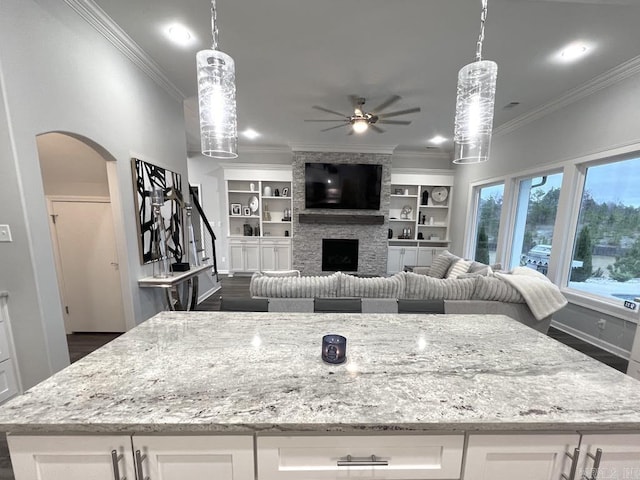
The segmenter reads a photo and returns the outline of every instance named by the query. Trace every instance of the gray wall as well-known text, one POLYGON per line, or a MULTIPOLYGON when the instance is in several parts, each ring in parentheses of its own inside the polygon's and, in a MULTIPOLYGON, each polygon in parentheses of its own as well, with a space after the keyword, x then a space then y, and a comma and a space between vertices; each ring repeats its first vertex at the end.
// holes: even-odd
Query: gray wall
POLYGON ((36 135, 52 131, 70 132, 89 139, 101 146, 116 163, 116 185, 110 185, 111 201, 117 201, 120 221, 115 230, 124 248, 119 253, 121 266, 126 274, 128 295, 124 302, 137 323, 164 308, 158 291, 138 289, 137 279, 151 273, 150 266, 141 266, 139 260, 130 157, 135 156, 180 173, 186 178, 187 170, 182 101, 161 88, 61 0, 43 2, 31 0, 3 0, 0 18, 0 68, 2 87, 2 102, 0 106, 0 177, 4 186, 0 191, 0 223, 8 223, 12 229, 14 242, 0 244, 0 290, 9 290, 9 308, 21 377, 25 387, 29 387, 69 364, 36 142, 36 135))
POLYGON ((304 275, 322 274, 321 263, 322 238, 345 239, 359 239, 358 274, 385 275, 387 265, 387 240, 391 174, 391 155, 385 154, 306 152, 294 152, 293 169, 293 233, 292 238, 293 268, 300 270, 304 275), (304 170, 306 162, 313 163, 348 163, 379 164, 383 165, 383 172, 381 196, 381 209, 377 211, 317 209, 305 210, 305 183, 304 170), (299 213, 333 214, 384 215, 384 223, 380 225, 357 225, 307 224, 299 225, 299 213))

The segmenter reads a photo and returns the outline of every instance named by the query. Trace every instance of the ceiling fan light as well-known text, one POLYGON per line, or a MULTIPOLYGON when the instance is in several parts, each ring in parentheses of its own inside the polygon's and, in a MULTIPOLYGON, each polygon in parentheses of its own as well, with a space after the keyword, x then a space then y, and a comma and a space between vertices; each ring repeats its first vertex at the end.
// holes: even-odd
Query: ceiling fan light
POLYGON ((236 104, 235 71, 234 61, 230 56, 217 50, 204 50, 197 53, 198 90, 201 140, 201 147, 203 155, 217 158, 237 158, 237 127, 236 104))
POLYGON ((363 118, 364 119, 357 119, 353 121, 352 127, 354 132, 357 133, 363 133, 368 130, 369 125, 367 120, 363 118))
POLYGON ((471 63, 461 69, 458 76, 454 139, 454 156, 453 163, 464 164, 480 163, 488 160, 492 132, 496 89, 497 71, 497 64, 492 61, 485 60, 471 63))

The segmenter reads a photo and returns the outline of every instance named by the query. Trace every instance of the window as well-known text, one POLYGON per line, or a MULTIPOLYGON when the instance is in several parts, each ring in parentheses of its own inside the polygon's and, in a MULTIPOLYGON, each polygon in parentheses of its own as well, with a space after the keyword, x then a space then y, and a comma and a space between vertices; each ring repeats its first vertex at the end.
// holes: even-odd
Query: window
POLYGON ((519 184, 515 223, 513 231, 512 245, 509 268, 513 268, 520 265, 535 269, 546 275, 550 256, 555 220, 559 202, 562 173, 558 173, 522 179, 519 184))
POLYGON ((476 214, 474 257, 475 260, 486 264, 493 264, 496 260, 496 249, 503 201, 504 189, 504 183, 480 187, 477 191, 478 198, 476 214))
POLYGON ((626 160, 588 167, 586 171, 583 192, 575 235, 571 267, 567 284, 571 288, 595 295, 603 296, 616 303, 620 303, 640 297, 640 190, 638 186, 640 182, 640 158, 626 160))

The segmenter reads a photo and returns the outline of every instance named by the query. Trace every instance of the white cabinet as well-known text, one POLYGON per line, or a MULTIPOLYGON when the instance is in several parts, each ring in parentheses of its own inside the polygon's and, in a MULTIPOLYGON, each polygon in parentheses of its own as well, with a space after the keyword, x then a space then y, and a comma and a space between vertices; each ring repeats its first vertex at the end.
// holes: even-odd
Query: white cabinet
POLYGON ((403 271, 405 265, 416 265, 418 254, 418 248, 414 246, 388 246, 387 273, 391 274, 403 271))
POLYGON ((17 372, 15 355, 13 345, 8 312, 7 301, 8 295, 0 293, 0 403, 1 403, 18 394, 20 391, 17 372))
POLYGON ((147 478, 155 480, 215 479, 218 480, 254 480, 254 470, 253 438, 249 436, 133 436, 133 449, 138 478, 147 478))
POLYGON ((349 436, 266 436, 257 438, 257 471, 259 480, 332 480, 349 478, 378 479, 460 479, 464 439, 464 435, 453 435, 349 436))
POLYGON ((640 478, 640 434, 584 434, 581 439, 579 460, 576 479, 580 479, 583 472, 590 480, 597 467, 597 478, 602 480, 609 479, 627 479, 640 478))
POLYGON ((241 271, 244 272, 251 272, 259 270, 259 239, 230 239, 229 243, 230 255, 230 271, 235 272, 241 271))
POLYGON ((501 435, 469 435, 463 480, 559 480, 563 474, 570 478, 572 459, 566 454, 573 455, 575 449, 579 444, 580 438, 578 434, 533 434, 501 435))
POLYGON ((7 435, 14 475, 16 480, 94 480, 135 479, 134 463, 131 445, 131 437, 127 436, 19 436, 7 435))
POLYGON ((214 478, 220 480, 254 480, 253 436, 100 436, 20 436, 8 435, 8 441, 16 480, 116 480, 142 478, 157 480, 205 479, 214 478))
POLYGON ((265 271, 274 270, 291 270, 291 244, 290 240, 268 240, 262 239, 260 243, 260 252, 261 270, 265 271))

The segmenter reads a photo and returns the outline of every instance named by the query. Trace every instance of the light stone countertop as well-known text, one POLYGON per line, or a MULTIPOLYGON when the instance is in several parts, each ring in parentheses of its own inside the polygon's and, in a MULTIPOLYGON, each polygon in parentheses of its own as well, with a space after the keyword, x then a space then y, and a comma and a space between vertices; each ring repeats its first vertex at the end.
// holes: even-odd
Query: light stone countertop
POLYGON ((78 432, 213 432, 217 433, 258 432, 505 431, 640 430, 640 382, 563 345, 511 319, 498 315, 437 315, 163 312, 28 391, 0 408, 0 431, 65 433, 78 432), (337 367, 323 363, 320 357, 322 335, 331 333, 347 336, 347 363, 337 367))

